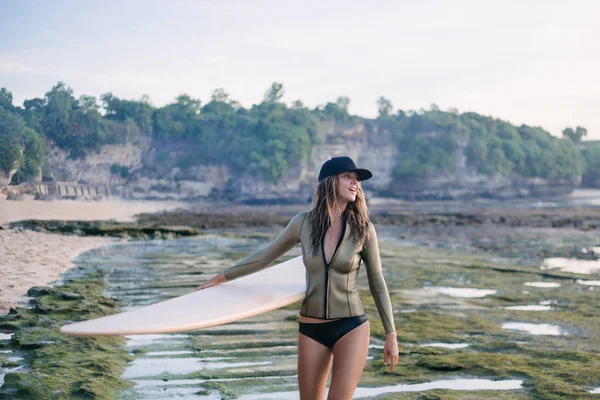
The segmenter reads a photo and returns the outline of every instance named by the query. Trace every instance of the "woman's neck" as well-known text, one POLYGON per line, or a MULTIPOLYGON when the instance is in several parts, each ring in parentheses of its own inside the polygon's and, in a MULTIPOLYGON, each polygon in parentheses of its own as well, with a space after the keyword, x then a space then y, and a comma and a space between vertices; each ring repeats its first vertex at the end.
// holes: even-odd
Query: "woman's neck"
POLYGON ((333 210, 332 216, 332 220, 331 222, 333 223, 341 219, 344 212, 348 203, 346 202, 338 202, 337 205, 337 209, 333 210))

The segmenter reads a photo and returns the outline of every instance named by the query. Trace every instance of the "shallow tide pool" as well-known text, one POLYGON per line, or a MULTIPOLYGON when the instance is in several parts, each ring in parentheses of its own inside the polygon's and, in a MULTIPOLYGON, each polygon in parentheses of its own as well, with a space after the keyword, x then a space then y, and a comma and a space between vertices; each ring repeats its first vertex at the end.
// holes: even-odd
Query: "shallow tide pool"
POLYGON ((557 288, 561 286, 561 284, 556 282, 545 282, 540 281, 536 282, 525 282, 524 284, 525 286, 543 288, 557 288))
MULTIPOLYGON (((441 380, 417 384, 404 384, 374 388, 370 388, 358 387, 355 392, 353 398, 361 398, 378 396, 385 394, 407 392, 418 392, 439 389, 457 390, 462 391, 485 390, 513 390, 522 388, 523 380, 504 380, 496 381, 485 379, 456 379, 452 380, 441 380)), ((279 392, 277 393, 266 393, 258 395, 244 395, 238 398, 242 400, 285 399, 299 399, 297 392, 279 392)))
POLYGON ((553 335, 557 336, 562 335, 567 335, 567 332, 561 327, 557 325, 547 324, 542 323, 540 324, 531 323, 513 322, 502 323, 501 327, 505 329, 523 332, 533 335, 553 335))
MULTIPOLYGON (((382 260, 393 303, 402 361, 393 375, 385 373, 382 360, 383 334, 363 268, 359 277, 360 290, 371 323, 372 337, 365 368, 355 398, 385 395, 392 398, 401 392, 436 390, 482 390, 477 398, 527 398, 534 392, 566 399, 570 390, 591 390, 600 380, 593 363, 598 341, 596 304, 600 293, 591 285, 576 284, 579 275, 565 280, 565 272, 539 271, 539 261, 520 264, 493 254, 478 255, 448 247, 443 249, 403 246, 382 240, 382 260), (541 355, 551 361, 548 368, 527 369, 541 355), (569 350, 576 346, 581 355, 574 361, 569 350), (540 380, 553 382, 551 386, 537 386, 540 380), (493 390, 513 390, 517 392, 501 394, 493 390), (526 382, 515 378, 532 377, 526 382)), ((117 395, 119 400, 248 398, 297 398, 297 322, 298 308, 297 304, 234 323, 196 331, 159 335, 128 335, 126 349, 135 357, 122 376, 135 384, 117 395)), ((266 243, 265 238, 254 234, 246 238, 224 232, 227 237, 218 235, 162 241, 138 241, 107 248, 103 254, 91 252, 65 278, 99 265, 108 272, 106 295, 119 299, 125 311, 191 292, 201 283, 266 243)), ((0 346, 10 350, 12 345, 2 341, 0 346)), ((12 353, 0 355, 5 362, 12 353)), ((512 242, 515 246, 525 242, 519 239, 512 242)))
POLYGON ((464 298, 479 298, 484 297, 490 295, 496 294, 498 290, 488 289, 467 288, 445 287, 427 287, 424 289, 431 291, 437 292, 441 294, 447 295, 451 297, 464 298))
POLYGON ((600 260, 586 260, 571 258, 562 258, 559 257, 555 258, 548 258, 543 261, 541 269, 546 270, 551 270, 556 269, 561 271, 582 274, 600 274, 600 260))

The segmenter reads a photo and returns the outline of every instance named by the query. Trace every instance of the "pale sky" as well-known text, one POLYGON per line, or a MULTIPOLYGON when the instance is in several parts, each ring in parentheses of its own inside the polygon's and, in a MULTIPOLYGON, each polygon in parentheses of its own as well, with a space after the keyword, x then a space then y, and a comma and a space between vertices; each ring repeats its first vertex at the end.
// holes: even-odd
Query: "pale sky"
POLYGON ((360 1, 356 0, 168 1, 143 0, 111 1, 0 1, 0 86, 12 91, 17 106, 30 97, 41 97, 59 80, 73 88, 77 97, 83 94, 97 96, 109 91, 120 98, 137 99, 147 93, 156 107, 171 102, 182 92, 207 102, 213 89, 223 88, 246 108, 260 101, 273 81, 284 83, 286 103, 299 99, 311 108, 348 95, 351 113, 373 118, 377 112, 375 100, 382 95, 393 101, 394 109, 419 110, 435 103, 443 110, 453 107, 462 112, 471 111, 520 124, 540 126, 557 136, 566 127, 585 126, 588 130, 588 139, 600 139, 600 0, 484 0, 360 1))

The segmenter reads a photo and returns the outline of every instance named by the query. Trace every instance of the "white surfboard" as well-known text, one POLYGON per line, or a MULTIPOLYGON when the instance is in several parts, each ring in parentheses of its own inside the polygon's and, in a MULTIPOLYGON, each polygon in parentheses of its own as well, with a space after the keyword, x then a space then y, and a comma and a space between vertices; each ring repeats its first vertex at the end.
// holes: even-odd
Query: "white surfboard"
POLYGON ((305 295, 305 269, 301 256, 259 272, 203 290, 194 292, 159 303, 126 312, 63 326, 60 330, 63 334, 81 336, 112 336, 119 335, 169 333, 199 329, 233 322, 285 306, 303 299, 305 295))

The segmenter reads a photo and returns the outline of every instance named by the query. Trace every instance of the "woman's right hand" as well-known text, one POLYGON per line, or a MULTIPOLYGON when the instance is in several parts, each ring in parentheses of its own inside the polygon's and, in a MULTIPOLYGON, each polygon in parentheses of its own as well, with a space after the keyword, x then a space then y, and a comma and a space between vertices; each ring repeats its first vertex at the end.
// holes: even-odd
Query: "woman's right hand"
POLYGON ((389 365, 388 372, 391 372, 395 366, 398 362, 399 357, 399 353, 397 340, 397 336, 396 332, 391 332, 386 335, 386 339, 384 345, 384 364, 389 365))
POLYGON ((221 273, 210 279, 198 287, 197 290, 203 290, 213 286, 216 286, 227 281, 223 273, 221 273))

